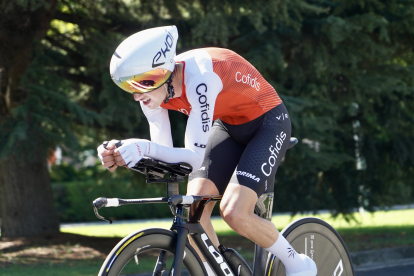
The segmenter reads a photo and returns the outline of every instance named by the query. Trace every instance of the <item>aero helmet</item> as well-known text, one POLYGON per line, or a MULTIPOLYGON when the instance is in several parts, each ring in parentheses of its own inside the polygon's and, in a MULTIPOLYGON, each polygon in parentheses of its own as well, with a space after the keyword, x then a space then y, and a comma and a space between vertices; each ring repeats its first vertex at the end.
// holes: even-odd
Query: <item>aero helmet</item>
POLYGON ((113 55, 110 64, 110 74, 113 81, 122 89, 130 93, 144 93, 152 91, 158 88, 167 82, 170 84, 175 64, 175 60, 176 46, 178 38, 178 31, 176 26, 165 26, 144 30, 134 34, 127 38, 118 46, 113 55))

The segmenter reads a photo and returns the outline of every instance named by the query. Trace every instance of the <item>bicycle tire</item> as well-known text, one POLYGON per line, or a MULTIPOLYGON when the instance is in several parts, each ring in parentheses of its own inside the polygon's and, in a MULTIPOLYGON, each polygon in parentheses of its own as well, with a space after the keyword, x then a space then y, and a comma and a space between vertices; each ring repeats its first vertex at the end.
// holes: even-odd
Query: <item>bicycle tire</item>
MULTIPOLYGON (((298 253, 306 254, 314 260, 318 269, 318 275, 347 276, 355 276, 353 264, 346 246, 342 238, 332 226, 320 219, 312 217, 306 217, 297 220, 291 223, 282 230, 281 234, 288 240, 298 253)), ((286 275, 285 268, 282 262, 272 254, 268 259, 268 263, 265 275, 274 276, 286 275)))
MULTIPOLYGON (((153 249, 164 250, 174 255, 176 242, 176 233, 167 229, 157 228, 148 228, 132 233, 120 241, 111 251, 104 262, 99 272, 98 276, 115 276, 122 275, 121 273, 124 268, 130 261, 135 262, 135 256, 153 249)), ((185 267, 191 276, 207 275, 203 263, 192 246, 191 246, 187 240, 183 262, 185 267)), ((167 267, 163 275, 167 275, 169 271, 170 267, 167 267)), ((153 269, 156 264, 156 259, 155 258, 153 269)))

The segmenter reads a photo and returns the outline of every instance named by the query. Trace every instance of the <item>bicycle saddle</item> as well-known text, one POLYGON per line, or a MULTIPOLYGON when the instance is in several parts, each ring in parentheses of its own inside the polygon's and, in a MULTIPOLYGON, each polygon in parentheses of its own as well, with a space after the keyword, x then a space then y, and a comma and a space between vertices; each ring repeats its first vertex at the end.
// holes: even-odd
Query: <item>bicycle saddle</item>
POLYGON ((289 142, 288 149, 293 147, 294 146, 298 143, 298 139, 295 137, 291 137, 289 142))
POLYGON ((162 178, 168 173, 179 176, 183 177, 187 175, 192 172, 192 166, 187 163, 183 162, 175 163, 168 163, 161 161, 155 160, 151 158, 143 157, 133 168, 132 166, 131 170, 137 171, 148 176, 149 175, 156 178, 162 178))

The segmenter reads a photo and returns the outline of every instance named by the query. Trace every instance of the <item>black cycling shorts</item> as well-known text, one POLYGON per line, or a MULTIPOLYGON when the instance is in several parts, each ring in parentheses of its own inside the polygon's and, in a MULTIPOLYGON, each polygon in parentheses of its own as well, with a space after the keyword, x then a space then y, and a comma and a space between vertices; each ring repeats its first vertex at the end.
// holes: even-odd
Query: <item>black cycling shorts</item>
POLYGON ((197 178, 206 178, 211 180, 216 186, 220 194, 224 194, 226 188, 229 183, 236 183, 248 187, 256 192, 258 197, 266 192, 273 192, 275 175, 278 167, 288 147, 291 135, 291 122, 286 107, 282 103, 259 117, 249 122, 239 125, 231 125, 223 122, 219 119, 214 122, 206 148, 205 156, 202 164, 199 170, 190 174, 189 180, 197 178))

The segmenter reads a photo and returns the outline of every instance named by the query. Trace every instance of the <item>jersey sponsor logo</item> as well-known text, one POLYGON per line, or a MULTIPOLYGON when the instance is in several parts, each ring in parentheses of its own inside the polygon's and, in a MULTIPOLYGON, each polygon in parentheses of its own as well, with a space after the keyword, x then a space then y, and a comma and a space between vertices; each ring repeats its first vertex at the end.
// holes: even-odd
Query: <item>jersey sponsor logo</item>
POLYGON ((202 235, 201 233, 201 237, 205 245, 218 264, 219 264, 222 271, 226 276, 229 275, 234 276, 234 275, 231 270, 228 266, 223 257, 214 247, 208 237, 204 232, 202 235))
POLYGON ((260 181, 260 178, 255 176, 256 175, 251 175, 253 174, 249 173, 242 171, 236 171, 236 175, 244 176, 250 178, 255 181, 258 182, 260 181))
POLYGON ((272 145, 269 147, 270 155, 268 159, 268 163, 263 163, 261 167, 262 172, 265 176, 269 176, 272 172, 272 170, 276 163, 279 154, 283 144, 286 138, 286 134, 282 131, 279 136, 278 134, 276 137, 276 142, 274 146, 272 145))
POLYGON ((206 145, 202 144, 195 143, 194 146, 202 148, 206 148, 206 145))
POLYGON ((189 113, 186 109, 182 108, 183 109, 178 109, 178 111, 184 114, 189 115, 189 113))
POLYGON ((257 80, 257 77, 253 79, 250 74, 244 75, 243 76, 241 72, 237 72, 235 76, 236 83, 237 82, 242 82, 242 83, 250 85, 253 89, 254 87, 258 92, 260 89, 260 84, 257 80))
POLYGON ((210 120, 209 116, 207 112, 209 109, 209 105, 207 102, 207 96, 201 93, 206 93, 207 91, 207 85, 203 83, 202 83, 197 86, 196 91, 196 92, 199 96, 198 100, 200 104, 201 112, 202 128, 203 132, 205 132, 209 131, 210 120))
POLYGON ((165 44, 165 49, 161 48, 160 51, 157 52, 153 58, 152 67, 153 68, 160 66, 166 63, 164 62, 159 62, 159 61, 163 55, 166 60, 166 53, 169 52, 173 45, 173 37, 168 31, 167 33, 164 44, 165 44), (159 63, 157 63, 158 61, 159 63))
POLYGON ((283 120, 286 118, 288 118, 288 114, 286 114, 282 113, 280 116, 276 116, 277 119, 280 120, 282 119, 283 120))

